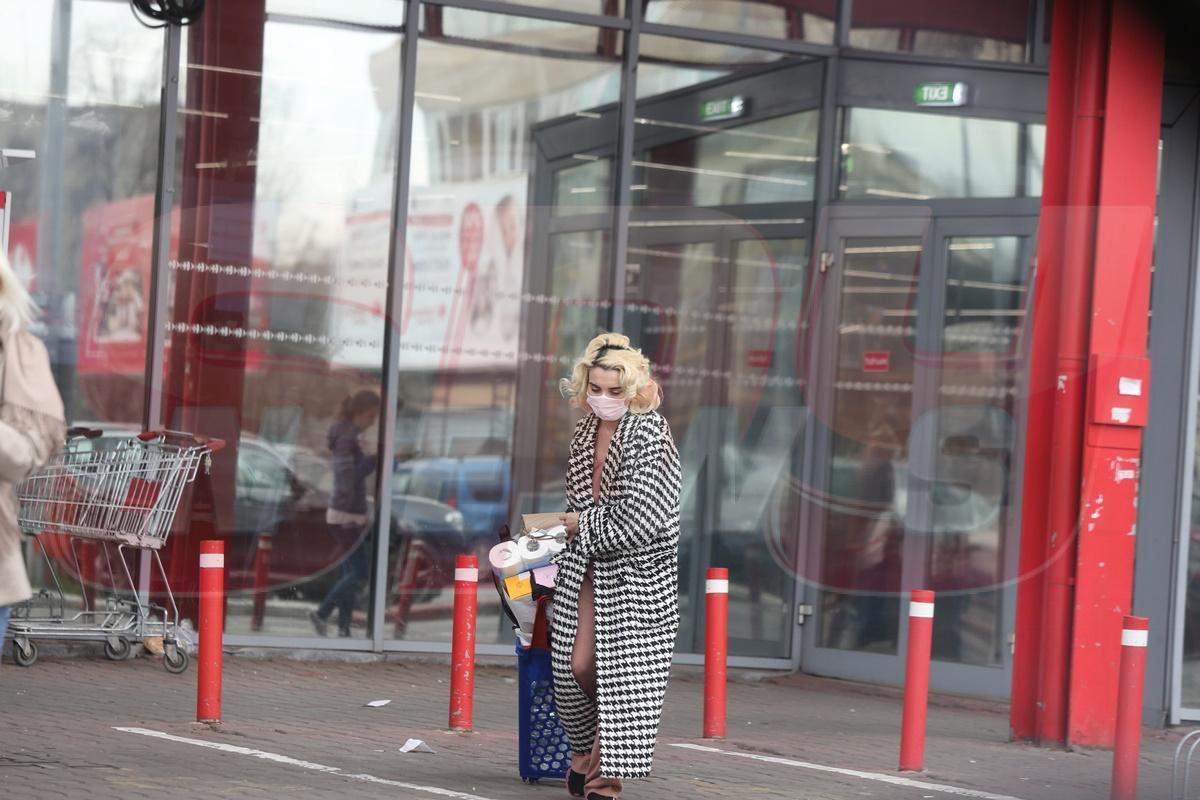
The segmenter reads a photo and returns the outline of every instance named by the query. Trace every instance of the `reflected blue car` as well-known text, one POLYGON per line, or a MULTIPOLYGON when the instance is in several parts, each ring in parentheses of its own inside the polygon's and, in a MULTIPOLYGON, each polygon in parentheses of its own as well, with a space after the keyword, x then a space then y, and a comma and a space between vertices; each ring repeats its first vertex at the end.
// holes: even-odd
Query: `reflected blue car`
POLYGON ((396 492, 437 501, 458 510, 463 516, 463 529, 469 552, 475 552, 485 564, 487 552, 496 541, 497 530, 508 521, 508 510, 511 487, 511 461, 504 455, 475 455, 475 456, 426 458, 399 462, 396 466, 395 485, 396 492))

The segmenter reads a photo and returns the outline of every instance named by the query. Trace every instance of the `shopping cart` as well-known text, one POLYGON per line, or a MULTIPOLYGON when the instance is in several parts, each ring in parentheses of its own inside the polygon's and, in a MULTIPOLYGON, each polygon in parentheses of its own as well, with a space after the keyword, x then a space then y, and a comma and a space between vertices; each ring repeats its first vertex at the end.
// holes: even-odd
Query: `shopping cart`
POLYGON ((565 779, 571 756, 570 746, 555 709, 548 626, 549 598, 541 598, 538 603, 531 645, 524 647, 518 638, 516 645, 518 665, 519 699, 519 770, 523 782, 532 783, 542 778, 565 779))
POLYGON ((151 637, 162 637, 165 669, 177 674, 187 670, 189 640, 179 621, 179 612, 158 551, 165 545, 184 491, 203 467, 207 474, 213 453, 224 447, 224 442, 173 431, 146 432, 133 437, 108 438, 96 429, 72 428, 63 451, 17 486, 19 505, 18 520, 23 533, 32 537, 41 550, 54 586, 14 609, 10 626, 15 662, 30 667, 38 658, 37 639, 103 641, 106 656, 117 661, 129 656, 133 643, 151 637), (52 554, 69 558, 77 576, 83 576, 78 549, 90 543, 98 545, 111 578, 112 593, 100 602, 89 600, 87 586, 82 593, 82 610, 71 614, 52 554), (131 552, 148 552, 160 575, 169 607, 151 604, 139 592, 130 564, 131 552))

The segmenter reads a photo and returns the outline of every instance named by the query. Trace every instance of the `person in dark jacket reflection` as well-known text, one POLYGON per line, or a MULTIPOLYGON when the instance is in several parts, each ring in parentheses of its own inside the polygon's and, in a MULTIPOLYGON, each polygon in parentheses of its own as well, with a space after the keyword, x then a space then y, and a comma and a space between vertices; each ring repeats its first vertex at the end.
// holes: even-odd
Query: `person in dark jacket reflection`
POLYGON ((332 455, 333 491, 326 514, 326 521, 335 540, 355 542, 354 548, 341 565, 341 578, 330 590, 317 610, 310 613, 310 619, 319 636, 326 636, 328 619, 335 606, 338 612, 338 636, 349 637, 351 620, 357 594, 368 576, 369 567, 368 536, 362 535, 370 520, 366 490, 366 479, 377 468, 377 456, 364 453, 360 441, 361 433, 375 424, 379 414, 380 397, 375 391, 363 390, 346 398, 341 405, 339 416, 327 433, 327 446, 332 455))

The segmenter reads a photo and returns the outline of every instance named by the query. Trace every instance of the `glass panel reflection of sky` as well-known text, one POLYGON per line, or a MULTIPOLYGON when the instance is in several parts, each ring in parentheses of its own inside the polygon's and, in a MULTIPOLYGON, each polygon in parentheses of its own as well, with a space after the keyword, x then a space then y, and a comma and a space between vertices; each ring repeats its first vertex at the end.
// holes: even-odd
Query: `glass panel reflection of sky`
POLYGON ((867 108, 854 108, 847 111, 845 134, 842 146, 842 169, 839 193, 844 199, 903 199, 920 200, 938 197, 1012 197, 1018 195, 1019 143, 1020 123, 1013 121, 867 108))

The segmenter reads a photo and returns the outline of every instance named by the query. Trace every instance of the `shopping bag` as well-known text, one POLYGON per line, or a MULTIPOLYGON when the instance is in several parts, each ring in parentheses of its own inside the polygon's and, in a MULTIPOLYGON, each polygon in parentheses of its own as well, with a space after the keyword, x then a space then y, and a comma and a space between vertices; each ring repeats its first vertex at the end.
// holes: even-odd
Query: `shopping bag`
POLYGON ((542 778, 565 779, 571 756, 569 741, 558 717, 554 702, 553 679, 551 664, 549 619, 551 611, 550 598, 538 599, 538 608, 531 645, 524 647, 519 641, 516 646, 518 666, 519 700, 519 770, 523 782, 535 782, 542 778))

